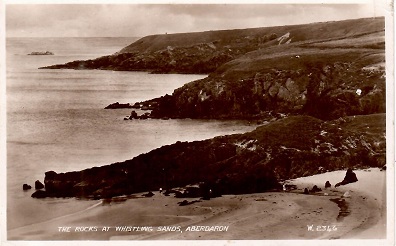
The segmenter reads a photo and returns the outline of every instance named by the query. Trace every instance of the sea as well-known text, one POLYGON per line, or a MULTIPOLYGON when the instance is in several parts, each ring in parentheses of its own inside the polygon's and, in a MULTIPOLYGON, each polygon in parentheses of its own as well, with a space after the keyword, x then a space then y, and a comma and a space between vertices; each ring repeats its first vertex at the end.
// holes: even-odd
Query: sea
POLYGON ((124 103, 132 103, 170 94, 177 88, 188 82, 206 77, 206 75, 156 74, 140 72, 94 70, 63 70, 37 69, 43 66, 65 63, 70 61, 91 59, 115 53, 138 39, 132 37, 110 38, 93 38, 6 38, 6 137, 7 231, 12 230, 58 218, 82 211, 95 205, 98 201, 86 200, 74 198, 53 198, 37 199, 31 198, 36 180, 44 182, 44 172, 52 170, 59 173, 105 165, 126 160, 159 147, 181 141, 190 141, 201 140, 223 135, 247 132, 253 130, 255 126, 245 121, 175 119, 165 120, 153 119, 124 121, 123 118, 131 113, 131 109, 103 109, 108 105, 115 102, 124 103), (36 51, 51 51, 55 55, 26 55, 36 51), (31 190, 23 191, 22 187, 25 183, 33 186, 31 190))

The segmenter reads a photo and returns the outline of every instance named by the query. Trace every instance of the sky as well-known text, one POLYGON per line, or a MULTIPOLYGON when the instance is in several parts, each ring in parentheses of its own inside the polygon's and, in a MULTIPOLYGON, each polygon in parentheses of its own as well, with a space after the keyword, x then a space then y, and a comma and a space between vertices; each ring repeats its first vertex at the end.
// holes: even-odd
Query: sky
POLYGON ((174 33, 246 28, 286 25, 360 18, 366 17, 383 16, 382 12, 388 6, 378 5, 378 0, 365 4, 242 4, 101 4, 6 4, 5 24, 7 37, 140 37, 153 34, 174 33))

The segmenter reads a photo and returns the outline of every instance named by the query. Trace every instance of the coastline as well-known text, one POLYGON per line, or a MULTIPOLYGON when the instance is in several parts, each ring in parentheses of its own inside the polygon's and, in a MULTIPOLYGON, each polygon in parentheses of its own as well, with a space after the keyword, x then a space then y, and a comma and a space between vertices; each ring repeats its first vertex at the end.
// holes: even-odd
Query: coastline
POLYGON ((337 171, 291 180, 290 183, 297 185, 298 189, 290 192, 273 192, 237 195, 227 195, 209 200, 187 199, 196 203, 185 206, 178 205, 184 198, 174 198, 155 192, 153 197, 142 197, 142 193, 136 194, 129 199, 119 199, 109 203, 102 203, 80 212, 32 225, 26 226, 8 231, 8 240, 182 240, 199 239, 232 240, 241 239, 248 240, 295 239, 359 239, 363 238, 378 239, 386 239, 386 218, 385 179, 386 173, 376 168, 361 170, 354 170, 358 178, 358 182, 335 188, 324 189, 324 182, 329 179, 332 184, 343 179, 346 171, 337 171), (352 196, 344 199, 348 202, 349 215, 338 221, 339 207, 329 199, 341 197, 347 190, 352 196), (228 226, 227 231, 191 231, 194 226, 228 226), (303 189, 317 184, 324 191, 309 195, 302 194, 303 189), (131 226, 139 227, 141 231, 115 231, 116 226, 131 226), (97 231, 85 232, 76 232, 76 227, 96 227, 97 231), (71 232, 58 232, 58 226, 71 227, 71 232), (179 227, 181 231, 165 231, 164 226, 179 227), (315 230, 319 226, 330 226, 324 231, 315 230), (110 231, 102 231, 103 227, 110 227, 110 231), (382 182, 368 182, 371 180, 382 180, 382 182), (313 225, 313 230, 308 229, 308 225, 313 225), (143 231, 151 227, 153 231, 143 231))

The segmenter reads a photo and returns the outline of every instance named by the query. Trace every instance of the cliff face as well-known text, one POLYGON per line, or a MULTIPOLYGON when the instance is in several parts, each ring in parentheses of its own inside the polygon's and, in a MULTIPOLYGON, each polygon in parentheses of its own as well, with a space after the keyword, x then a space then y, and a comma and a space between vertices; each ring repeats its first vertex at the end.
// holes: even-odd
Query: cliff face
POLYGON ((45 180, 45 190, 34 194, 33 197, 67 197, 71 196, 95 198, 101 198, 152 190, 165 189, 184 186, 190 184, 203 183, 217 195, 259 192, 278 188, 281 180, 299 177, 349 167, 382 167, 385 163, 385 115, 347 117, 334 121, 325 122, 309 116, 301 116, 289 117, 268 123, 249 133, 218 137, 209 140, 192 142, 178 142, 174 144, 162 147, 124 162, 101 167, 96 167, 77 172, 62 173, 58 174, 52 171, 46 173, 45 180))
POLYGON ((62 65, 55 65, 48 68, 100 69, 123 70, 139 70, 159 72, 192 73, 208 73, 209 77, 203 80, 195 81, 175 90, 172 95, 153 100, 157 103, 150 117, 157 118, 165 117, 178 118, 261 118, 269 113, 304 114, 327 120, 349 115, 379 113, 385 112, 385 77, 384 18, 379 18, 364 19, 303 25, 194 33, 149 36, 141 39, 113 55, 86 61, 76 61, 62 65))
POLYGON ((385 112, 385 95, 386 91, 384 67, 380 67, 384 60, 381 51, 365 49, 334 49, 328 50, 291 48, 286 55, 268 58, 267 54, 257 59, 248 59, 248 55, 226 64, 207 78, 189 83, 182 87, 175 90, 172 96, 165 97, 158 101, 158 107, 152 113, 152 117, 197 118, 244 118, 255 117, 259 118, 268 111, 287 114, 307 114, 322 119, 333 119, 347 115, 366 114, 385 112))

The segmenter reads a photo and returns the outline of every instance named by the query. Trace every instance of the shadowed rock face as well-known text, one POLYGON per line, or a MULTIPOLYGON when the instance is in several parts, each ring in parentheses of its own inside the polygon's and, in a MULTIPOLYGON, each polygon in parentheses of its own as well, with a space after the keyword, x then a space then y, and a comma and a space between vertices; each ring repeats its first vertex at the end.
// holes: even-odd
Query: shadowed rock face
POLYGON ((335 187, 342 186, 340 185, 345 185, 351 183, 357 182, 358 180, 356 175, 352 170, 351 168, 348 168, 345 176, 343 180, 343 181, 340 182, 335 185, 335 187))
MULTIPOLYGON (((321 61, 332 54, 324 52, 319 60, 311 55, 299 58, 299 63, 294 65, 294 69, 278 70, 274 68, 267 69, 249 70, 245 76, 227 74, 230 69, 219 75, 214 74, 207 78, 189 83, 175 91, 172 95, 159 98, 151 116, 155 118, 167 117, 179 118, 263 118, 267 112, 289 114, 307 114, 321 119, 328 120, 350 115, 385 113, 385 79, 384 72, 380 70, 369 70, 362 69, 369 63, 348 62, 340 57, 339 61, 332 63, 328 63, 321 61)), ((356 59, 361 56, 356 53, 356 59)))
MULTIPOLYGON (((174 144, 162 147, 124 162, 74 172, 58 173, 51 171, 45 173, 45 190, 33 195, 33 197, 76 197, 103 198, 145 191, 181 187, 191 184, 204 183, 206 189, 217 195, 259 192, 281 188, 279 181, 286 179, 316 174, 321 167, 327 170, 336 170, 351 166, 383 166, 384 154, 384 145, 378 145, 378 142, 384 141, 384 125, 378 124, 376 130, 383 133, 374 135, 349 129, 352 124, 354 130, 359 125, 370 120, 364 116, 347 118, 342 121, 334 121, 326 122, 307 116, 296 116, 286 118, 261 126, 249 133, 218 137, 209 140, 190 142, 178 142, 174 144)), ((376 119, 370 118, 371 122, 382 122, 384 115, 377 115, 376 119)))

